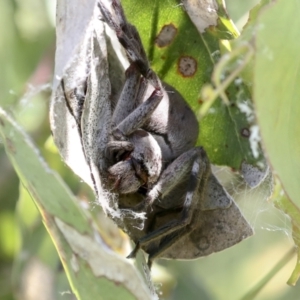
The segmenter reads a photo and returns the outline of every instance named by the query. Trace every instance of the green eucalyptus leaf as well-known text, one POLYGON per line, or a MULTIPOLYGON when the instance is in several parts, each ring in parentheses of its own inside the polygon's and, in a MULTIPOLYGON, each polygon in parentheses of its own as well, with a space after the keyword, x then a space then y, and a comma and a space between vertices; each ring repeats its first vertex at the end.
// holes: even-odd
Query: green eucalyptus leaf
POLYGON ((1 109, 0 112, 0 127, 6 151, 19 177, 29 192, 36 201, 36 203, 41 213, 45 211, 58 217, 65 222, 73 226, 80 232, 91 232, 91 228, 87 225, 84 214, 79 210, 74 197, 59 176, 51 170, 49 168, 28 137, 8 115, 1 109))
MULTIPOLYGON (((96 225, 87 211, 83 211, 70 191, 58 175, 53 172, 46 164, 29 138, 4 110, 0 109, 0 134, 8 156, 24 186, 30 194, 42 216, 43 221, 51 237, 65 269, 73 291, 78 299, 156 299, 154 288, 151 296, 148 286, 152 286, 149 280, 146 285, 141 276, 145 274, 139 274, 132 264, 111 250, 109 246, 96 229, 96 225)), ((33 240, 36 245, 42 245, 43 235, 33 240)), ((41 251, 40 257, 46 259, 41 251)))
MULTIPOLYGON (((300 180, 300 125, 299 121, 300 111, 300 104, 299 100, 300 90, 299 80, 300 76, 299 33, 300 22, 299 18, 300 8, 299 2, 296 0, 289 1, 279 0, 260 12, 258 19, 258 29, 256 33, 256 46, 257 50, 255 58, 254 73, 254 97, 258 122, 260 126, 262 141, 270 163, 280 180, 289 200, 280 200, 277 204, 281 209, 290 215, 294 226, 294 234, 299 236, 300 220, 299 216, 300 194, 299 184, 300 180)), ((299 238, 294 238, 298 248, 300 245, 299 238)), ((299 262, 297 266, 299 272, 299 262)))
POLYGON ((20 196, 17 205, 15 219, 16 219, 21 237, 21 246, 19 252, 26 255, 17 255, 15 258, 13 268, 12 281, 15 293, 21 300, 24 295, 30 294, 34 297, 39 298, 41 294, 46 294, 53 298, 58 299, 61 292, 65 291, 69 291, 70 295, 66 296, 66 300, 71 299, 70 287, 65 274, 62 269, 59 257, 52 242, 50 237, 42 223, 41 217, 36 206, 32 200, 30 195, 21 183, 20 188, 20 196), (41 277, 49 284, 43 285, 36 285, 36 278, 41 277), (31 289, 33 285, 35 288, 31 289))
POLYGON ((300 128, 299 124, 300 106, 299 98, 300 92, 300 86, 298 83, 300 75, 299 37, 300 37, 298 28, 300 24, 298 16, 300 9, 298 1, 290 1, 288 5, 283 1, 278 1, 267 9, 263 10, 258 20, 260 25, 260 29, 257 33, 256 38, 257 52, 255 57, 254 96, 257 113, 257 118, 259 123, 264 146, 271 164, 277 175, 280 179, 287 194, 295 203, 300 204, 299 188, 300 176, 300 138, 300 128), (291 27, 289 22, 292 18, 295 23, 291 27))

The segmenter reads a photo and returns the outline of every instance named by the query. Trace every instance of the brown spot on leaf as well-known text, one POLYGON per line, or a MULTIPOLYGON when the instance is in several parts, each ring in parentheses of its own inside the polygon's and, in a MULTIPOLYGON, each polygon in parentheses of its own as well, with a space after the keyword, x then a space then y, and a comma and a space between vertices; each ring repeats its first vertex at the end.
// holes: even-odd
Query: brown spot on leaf
POLYGON ((155 44, 160 48, 168 46, 174 39, 177 33, 177 28, 171 23, 167 25, 164 25, 157 36, 155 40, 155 44))
POLYGON ((243 128, 241 131, 241 135, 244 137, 249 138, 250 136, 250 130, 247 128, 243 128))
POLYGON ((177 65, 178 71, 183 77, 193 77, 197 70, 197 62, 193 57, 189 56, 181 56, 178 61, 177 65))
POLYGON ((5 125, 4 121, 0 118, 0 125, 3 127, 5 127, 5 125))

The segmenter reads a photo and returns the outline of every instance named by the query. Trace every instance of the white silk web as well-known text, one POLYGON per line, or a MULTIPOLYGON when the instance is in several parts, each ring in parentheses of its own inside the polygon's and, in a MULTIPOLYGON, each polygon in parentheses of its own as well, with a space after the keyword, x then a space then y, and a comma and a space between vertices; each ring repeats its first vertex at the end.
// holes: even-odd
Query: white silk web
POLYGON ((273 187, 273 177, 270 172, 263 181, 256 188, 250 188, 239 174, 232 172, 230 168, 226 167, 214 167, 214 172, 222 184, 233 198, 248 221, 255 231, 264 230, 272 232, 276 231, 280 231, 291 239, 292 239, 290 219, 288 215, 285 214, 274 206, 272 199, 273 187))

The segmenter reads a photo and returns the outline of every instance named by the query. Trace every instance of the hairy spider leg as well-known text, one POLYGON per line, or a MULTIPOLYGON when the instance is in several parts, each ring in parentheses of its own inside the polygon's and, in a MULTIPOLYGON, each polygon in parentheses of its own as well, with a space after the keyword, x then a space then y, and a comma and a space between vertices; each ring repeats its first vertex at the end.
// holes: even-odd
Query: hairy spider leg
POLYGON ((151 82, 155 89, 160 89, 162 88, 160 80, 150 67, 147 58, 144 48, 142 44, 140 36, 136 28, 127 21, 124 13, 123 9, 119 0, 114 0, 112 3, 114 17, 100 0, 98 3, 98 6, 106 23, 114 30, 120 43, 124 48, 126 52, 128 58, 130 62, 135 64, 142 75, 151 82))
POLYGON ((135 67, 135 64, 131 64, 129 68, 126 71, 126 80, 121 95, 114 112, 113 119, 114 128, 112 130, 113 137, 117 140, 123 141, 136 130, 142 127, 148 120, 163 98, 163 94, 160 88, 154 90, 148 99, 141 103, 141 99, 143 98, 147 85, 147 81, 143 78, 135 67))
POLYGON ((123 9, 119 1, 113 1, 112 4, 113 12, 113 16, 110 12, 100 0, 98 4, 103 17, 106 23, 115 31, 120 43, 122 44, 126 51, 129 59, 132 62, 137 62, 143 71, 144 75, 148 72, 149 66, 147 59, 146 54, 142 45, 140 37, 135 27, 128 22, 125 17, 123 9))
POLYGON ((162 174, 158 181, 149 193, 148 199, 146 201, 146 207, 155 203, 160 198, 162 198, 166 195, 189 174, 188 186, 182 210, 180 215, 180 219, 171 221, 157 229, 147 234, 138 241, 133 251, 129 254, 128 258, 134 258, 138 250, 145 245, 160 239, 161 241, 158 247, 150 251, 148 261, 150 267, 154 258, 160 255, 174 244, 177 240, 181 239, 184 235, 191 232, 191 227, 193 227, 193 218, 195 210, 199 207, 199 203, 202 199, 205 189, 199 189, 199 187, 205 187, 211 173, 210 165, 204 150, 200 147, 194 148, 184 153, 172 162, 162 174))
POLYGON ((161 101, 163 97, 161 90, 154 90, 150 97, 140 105, 120 123, 113 129, 112 133, 114 137, 118 140, 126 140, 126 137, 145 124, 151 116, 153 112, 161 101))
MULTIPOLYGON (((136 71, 134 66, 131 64, 125 73, 126 79, 120 96, 117 102, 113 112, 112 119, 112 126, 113 128, 121 122, 137 107, 138 103, 136 103, 138 98, 144 94, 145 90, 144 84, 142 82, 140 73, 136 71)), ((126 152, 131 151, 135 148, 129 141, 111 140, 107 145, 105 151, 106 156, 111 163, 112 164, 120 160, 120 157, 126 152)))
POLYGON ((146 53, 142 44, 141 39, 137 30, 134 25, 130 24, 127 20, 124 13, 122 6, 119 0, 113 0, 112 2, 112 6, 116 15, 118 21, 120 25, 121 30, 119 39, 122 40, 124 47, 127 46, 128 49, 131 49, 132 53, 138 57, 143 58, 139 60, 143 63, 145 71, 149 66, 149 65, 146 53), (137 52, 137 55, 134 53, 137 52), (136 49, 137 51, 134 50, 136 49))
POLYGON ((140 74, 132 63, 126 71, 126 80, 119 99, 117 103, 113 114, 112 121, 113 128, 112 133, 114 140, 108 142, 105 152, 108 159, 113 162, 119 160, 123 153, 133 150, 133 145, 126 140, 128 136, 143 125, 149 118, 163 97, 161 90, 155 90, 145 102, 141 103, 140 102, 144 95, 147 85, 146 81, 140 74))
POLYGON ((134 111, 139 104, 145 93, 147 85, 144 78, 142 78, 140 73, 132 63, 125 72, 126 79, 120 96, 117 103, 113 113, 112 120, 112 126, 116 126, 125 119, 128 115, 134 111))

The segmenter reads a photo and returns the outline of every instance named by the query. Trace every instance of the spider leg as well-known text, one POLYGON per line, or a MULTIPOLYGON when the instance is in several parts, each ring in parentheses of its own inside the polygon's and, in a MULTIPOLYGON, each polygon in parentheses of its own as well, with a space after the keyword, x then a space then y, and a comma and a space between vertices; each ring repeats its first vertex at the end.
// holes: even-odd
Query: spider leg
POLYGON ((175 188, 182 180, 188 173, 191 177, 189 181, 190 185, 194 183, 193 189, 195 186, 196 188, 195 184, 202 180, 208 181, 211 173, 210 164, 205 152, 202 147, 197 147, 199 148, 194 148, 184 153, 177 158, 164 170, 156 184, 152 188, 148 193, 147 197, 145 200, 144 204, 146 208, 153 205, 158 198, 162 198, 175 188), (199 169, 199 174, 193 173, 193 164, 195 164, 195 160, 199 160, 203 167, 199 169))
POLYGON ((114 139, 114 141, 109 142, 106 147, 106 157, 111 161, 119 161, 113 158, 119 157, 126 152, 132 151, 134 147, 131 143, 127 141, 128 136, 143 125, 148 119, 161 100, 162 98, 162 93, 155 90, 149 98, 140 105, 141 98, 142 100, 147 86, 147 81, 143 78, 133 64, 126 71, 126 80, 122 91, 113 113, 112 120, 113 127, 112 132, 114 139))
POLYGON ((161 88, 161 83, 157 76, 150 67, 148 62, 147 57, 138 32, 137 29, 126 20, 123 9, 119 0, 112 0, 112 7, 113 9, 112 14, 101 1, 98 2, 98 6, 105 21, 115 32, 118 39, 120 43, 124 48, 126 52, 128 58, 130 62, 135 64, 142 75, 151 82, 152 85, 156 88, 161 88))
POLYGON ((163 97, 163 92, 159 88, 154 90, 148 99, 141 103, 140 103, 144 96, 147 86, 147 81, 139 73, 134 64, 131 64, 126 71, 126 80, 119 99, 115 108, 112 119, 112 126, 113 124, 112 134, 115 139, 121 141, 125 141, 129 135, 139 128, 142 127, 152 114, 162 99, 163 97))
POLYGON ((112 14, 101 1, 98 2, 98 6, 106 23, 116 32, 117 37, 119 41, 125 49, 128 56, 130 62, 135 62, 139 65, 141 73, 145 76, 149 68, 149 66, 144 49, 141 42, 140 37, 135 27, 129 23, 127 21, 122 7, 120 1, 113 0, 112 3, 112 14))
POLYGON ((151 116, 153 112, 157 107, 163 97, 161 90, 155 90, 148 99, 140 105, 120 123, 114 128, 112 133, 114 137, 118 140, 126 140, 126 136, 130 135, 132 133, 139 128, 141 128, 151 116))
POLYGON ((121 94, 114 110, 112 118, 112 122, 113 126, 116 126, 124 120, 128 115, 134 111, 136 107, 140 104, 139 102, 143 97, 147 86, 146 79, 142 78, 140 74, 132 63, 128 68, 125 73, 126 78, 121 94))
MULTIPOLYGON (((145 80, 141 76, 134 66, 135 65, 130 65, 125 73, 126 79, 120 96, 113 113, 112 118, 112 127, 114 128, 125 119, 131 113, 132 113, 139 104, 137 101, 142 98, 145 92, 146 86, 145 80)), ((126 137, 122 136, 121 138, 115 137, 115 139, 107 143, 105 151, 105 155, 111 165, 119 161, 122 155, 133 150, 134 146, 130 142, 126 141, 126 137)))
POLYGON ((191 231, 189 227, 184 227, 164 237, 160 243, 158 247, 149 252, 148 260, 147 264, 150 270, 154 259, 158 257, 162 254, 179 240, 185 236, 191 233, 191 231))
POLYGON ((171 246, 176 240, 180 239, 185 229, 189 227, 194 225, 192 221, 195 209, 198 207, 198 202, 202 199, 210 172, 209 162, 203 149, 201 148, 193 148, 180 156, 164 171, 161 177, 149 194, 153 193, 153 198, 149 197, 147 205, 153 204, 159 193, 162 198, 177 186, 188 173, 188 185, 181 213, 180 218, 169 222, 157 229, 147 234, 138 241, 133 251, 129 254, 128 258, 134 258, 138 250, 143 246, 149 243, 157 240, 161 240, 159 247, 150 253, 151 259, 153 259, 171 246), (199 193, 199 186, 202 187, 199 193))
MULTIPOLYGON (((141 39, 137 30, 133 25, 128 22, 126 18, 121 4, 119 0, 113 0, 112 2, 112 6, 119 23, 119 26, 123 32, 122 34, 121 32, 119 39, 124 48, 132 50, 133 55, 137 52, 136 58, 140 58, 139 60, 141 61, 146 68, 145 67, 145 71, 149 66, 146 54, 142 44, 141 39)), ((133 61, 135 61, 134 58, 133 61)))

